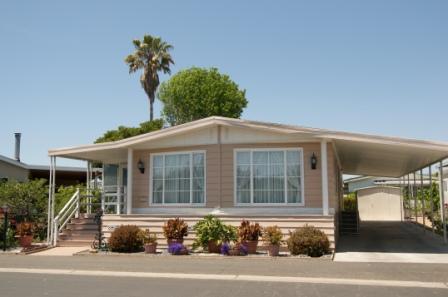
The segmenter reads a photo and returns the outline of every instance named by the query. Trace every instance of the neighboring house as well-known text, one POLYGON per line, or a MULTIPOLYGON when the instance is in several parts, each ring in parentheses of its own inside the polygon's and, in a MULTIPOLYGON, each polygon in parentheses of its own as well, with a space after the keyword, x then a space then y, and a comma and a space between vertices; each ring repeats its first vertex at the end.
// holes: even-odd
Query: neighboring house
MULTIPOLYGON (((1 155, 0 156, 0 180, 2 181, 15 180, 21 182, 25 182, 31 179, 43 178, 49 180, 50 166, 34 165, 27 164, 20 161, 20 133, 16 133, 15 155, 14 159, 1 155)), ((74 185, 86 182, 86 169, 81 167, 67 167, 61 166, 57 168, 58 172, 58 176, 57 185, 74 185)))
MULTIPOLYGON (((102 218, 106 235, 117 226, 123 224, 136 224, 156 230, 161 237, 161 227, 167 218, 182 216, 191 226, 206 214, 216 214, 226 222, 237 225, 242 218, 260 222, 262 226, 278 224, 286 234, 293 228, 307 224, 314 225, 327 233, 333 245, 337 242, 338 213, 342 202, 343 188, 342 173, 357 175, 377 175, 399 177, 428 165, 448 156, 448 144, 352 133, 219 117, 211 117, 114 142, 50 150, 49 154, 53 162, 58 157, 69 158, 103 163, 104 182, 102 204, 107 214, 102 218)), ((63 226, 54 220, 55 230, 62 230, 63 226)), ((52 232, 50 237, 57 239, 58 233, 52 232)), ((193 239, 190 234, 186 240, 193 239)))
MULTIPOLYGON (((360 189, 377 186, 384 186, 399 187, 403 185, 403 179, 392 177, 385 177, 363 176, 358 176, 360 177, 355 177, 344 180, 345 189, 347 193, 351 193, 355 192, 360 189)), ((420 175, 416 173, 415 178, 415 183, 416 187, 420 187, 421 183, 420 175)), ((423 174, 423 184, 425 187, 429 185, 429 180, 428 175, 423 174)), ((413 185, 414 183, 413 174, 410 174, 409 184, 413 185)), ((407 179, 405 179, 405 180, 407 184, 407 179)), ((435 181, 433 177, 433 182, 435 181)))

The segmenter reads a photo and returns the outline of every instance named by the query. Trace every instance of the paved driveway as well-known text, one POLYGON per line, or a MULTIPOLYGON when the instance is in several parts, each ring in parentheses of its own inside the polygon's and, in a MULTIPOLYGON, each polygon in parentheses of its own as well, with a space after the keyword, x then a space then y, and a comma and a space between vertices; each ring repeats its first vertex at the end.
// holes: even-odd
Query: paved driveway
POLYGON ((335 261, 352 262, 394 262, 417 263, 448 263, 448 245, 444 244, 440 236, 434 235, 430 231, 426 231, 410 222, 361 222, 360 236, 340 236, 335 257, 335 261))

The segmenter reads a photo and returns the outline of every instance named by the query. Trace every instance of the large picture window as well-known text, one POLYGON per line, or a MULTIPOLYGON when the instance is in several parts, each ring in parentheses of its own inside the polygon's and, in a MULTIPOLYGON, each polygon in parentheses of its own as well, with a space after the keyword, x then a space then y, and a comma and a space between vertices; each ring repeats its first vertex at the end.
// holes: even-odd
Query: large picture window
POLYGON ((303 161, 301 149, 241 149, 235 151, 235 185, 236 204, 303 204, 303 161))
POLYGON ((183 152, 177 153, 153 154, 151 158, 151 167, 152 203, 157 204, 205 204, 205 152, 183 152))

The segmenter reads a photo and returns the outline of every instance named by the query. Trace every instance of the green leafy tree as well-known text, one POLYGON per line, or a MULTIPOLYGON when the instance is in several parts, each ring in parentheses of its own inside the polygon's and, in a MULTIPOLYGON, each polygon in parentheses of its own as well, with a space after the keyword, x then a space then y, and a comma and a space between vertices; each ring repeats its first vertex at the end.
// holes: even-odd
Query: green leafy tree
POLYGON ((129 73, 133 73, 139 70, 143 70, 140 78, 140 82, 144 90, 148 97, 150 106, 150 120, 152 121, 154 117, 153 114, 153 106, 155 99, 157 87, 159 86, 159 72, 171 74, 170 64, 175 64, 169 52, 173 47, 169 44, 165 42, 159 37, 154 37, 150 35, 145 35, 142 40, 133 40, 135 50, 133 54, 129 55, 125 58, 125 61, 129 67, 129 73))
POLYGON ((37 179, 22 183, 15 181, 8 181, 0 184, 0 205, 8 205, 12 216, 19 222, 26 221, 34 223, 34 234, 37 239, 42 239, 46 236, 47 214, 48 192, 48 187, 45 179, 37 179))
POLYGON ((162 129, 164 123, 162 119, 157 119, 155 120, 149 121, 141 123, 138 127, 130 127, 120 126, 114 130, 110 130, 104 133, 104 135, 96 139, 94 143, 100 143, 114 141, 123 139, 142 134, 162 129))
POLYGON ((239 118, 248 102, 245 96, 245 90, 240 90, 237 84, 231 80, 229 76, 224 74, 219 73, 218 69, 214 68, 209 69, 193 67, 189 69, 183 70, 172 76, 171 79, 161 84, 158 95, 159 99, 164 103, 163 114, 166 121, 172 125, 180 124, 211 116, 221 116, 235 118, 239 118))

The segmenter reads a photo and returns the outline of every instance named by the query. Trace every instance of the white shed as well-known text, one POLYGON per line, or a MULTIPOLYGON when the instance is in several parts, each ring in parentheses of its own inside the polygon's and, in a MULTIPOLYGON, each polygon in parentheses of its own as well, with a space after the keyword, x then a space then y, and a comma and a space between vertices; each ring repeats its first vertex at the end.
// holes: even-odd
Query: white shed
POLYGON ((403 210, 400 192, 400 188, 383 186, 375 186, 357 190, 357 196, 359 216, 361 221, 401 221, 402 219, 403 210))

